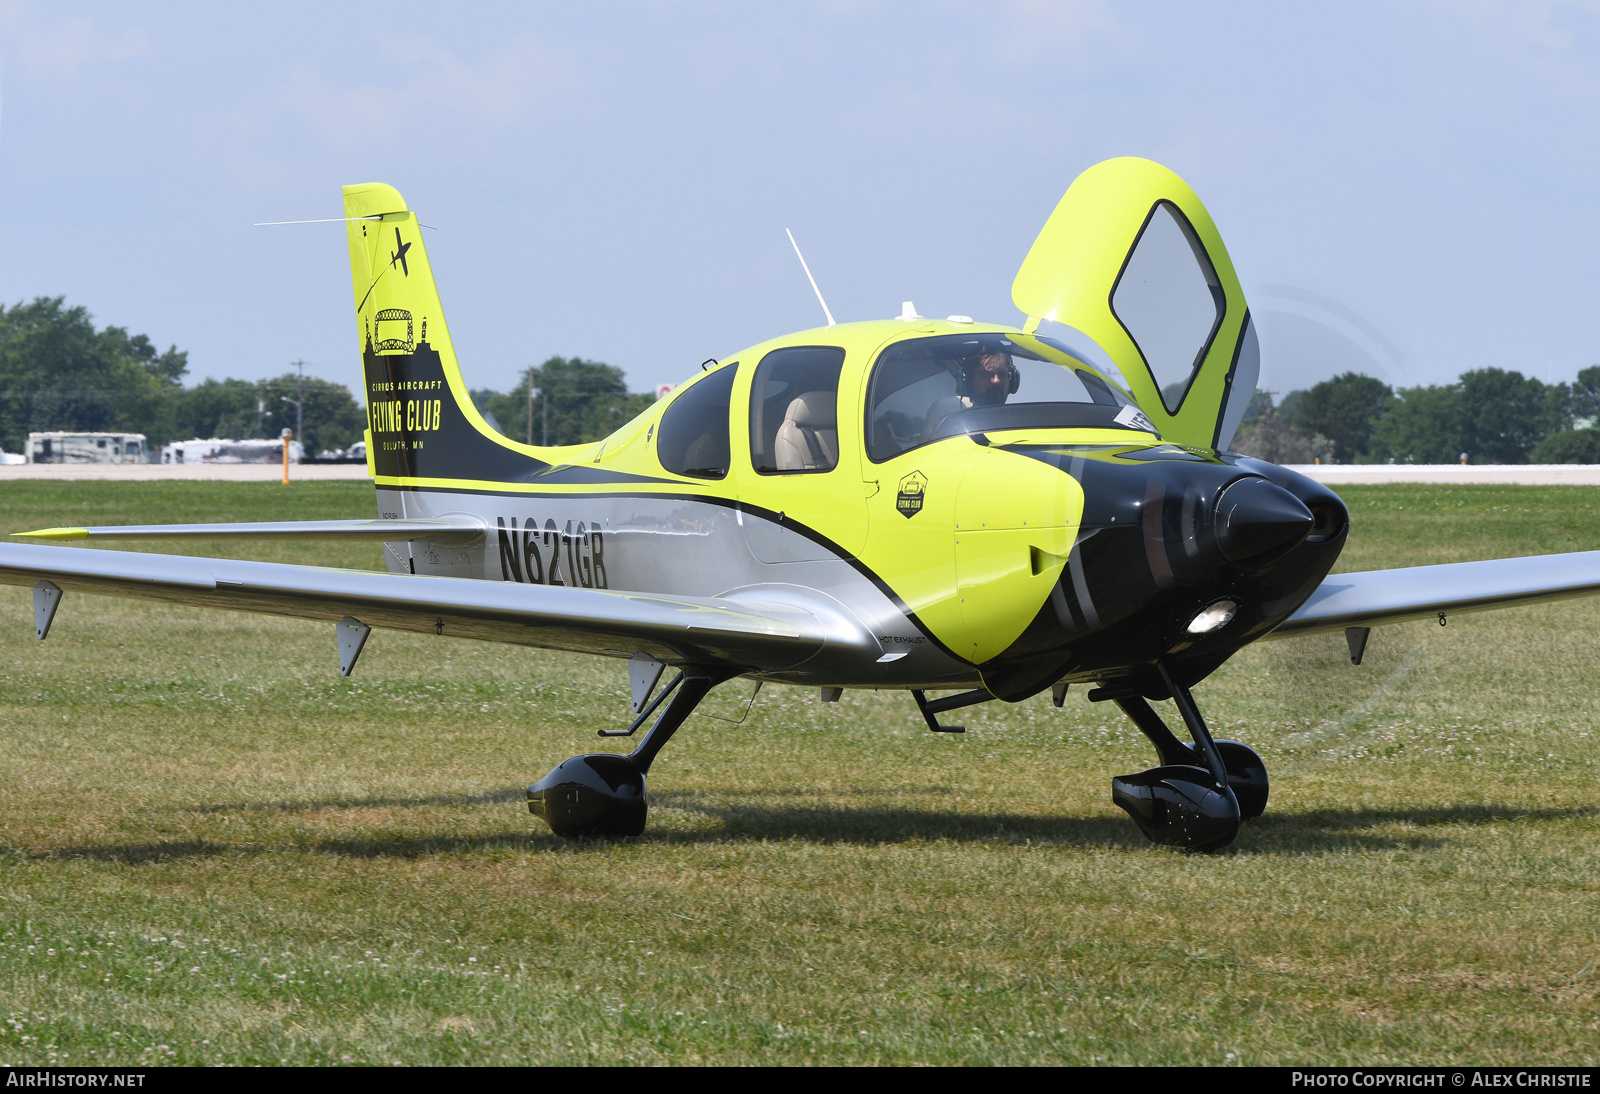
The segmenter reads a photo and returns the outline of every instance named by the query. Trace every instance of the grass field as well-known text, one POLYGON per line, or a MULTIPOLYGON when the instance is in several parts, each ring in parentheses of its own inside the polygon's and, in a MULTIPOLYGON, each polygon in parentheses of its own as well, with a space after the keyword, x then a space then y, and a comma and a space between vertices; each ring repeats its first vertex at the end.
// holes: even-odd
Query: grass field
MULTIPOLYGON (((905 695, 861 693, 825 707, 809 691, 765 689, 743 725, 694 716, 655 764, 647 835, 618 843, 562 843, 524 810, 521 788, 625 717, 627 676, 614 662, 378 631, 352 679, 339 678, 331 626, 68 595, 47 643, 34 642, 29 591, 0 590, 0 878, 0 1061, 11 1064, 188 1063, 1591 1063, 1600 1055, 1599 603, 1579 601, 1379 629, 1358 669, 1338 636, 1260 643, 1197 689, 1215 728, 1260 750, 1274 776, 1270 810, 1221 855, 1195 856, 1149 845, 1109 799, 1109 776, 1151 766, 1153 752, 1115 710, 1073 694, 1060 712, 1044 698, 965 711, 965 736, 929 735, 905 695)), ((1600 547, 1600 490, 1571 487, 1346 487, 1355 522, 1344 570, 1600 547)), ((60 524, 374 515, 368 484, 36 483, 0 486, 0 529, 60 524)), ((232 552, 238 557, 377 566, 375 547, 300 544, 232 552)))

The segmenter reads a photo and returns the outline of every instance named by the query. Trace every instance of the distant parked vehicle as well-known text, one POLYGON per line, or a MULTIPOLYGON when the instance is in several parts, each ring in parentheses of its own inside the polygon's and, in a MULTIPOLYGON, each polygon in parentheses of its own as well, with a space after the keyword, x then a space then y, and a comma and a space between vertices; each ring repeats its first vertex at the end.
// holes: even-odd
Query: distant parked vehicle
POLYGON ((0 465, 19 465, 28 463, 26 456, 21 454, 8 453, 0 448, 0 465))
MULTIPOLYGON (((203 462, 216 464, 281 463, 283 456, 283 442, 279 439, 252 439, 225 442, 210 456, 203 458, 203 462)), ((291 441, 289 456, 291 462, 298 463, 304 459, 303 446, 297 441, 291 441)))
POLYGON ((214 456, 219 447, 232 442, 214 438, 208 439, 195 438, 187 441, 175 442, 163 446, 161 453, 161 464, 177 464, 206 462, 208 457, 214 456))
MULTIPOLYGON (((163 447, 161 462, 165 464, 218 464, 281 463, 283 455, 281 439, 250 439, 240 440, 216 438, 198 439, 172 443, 163 447)), ((290 460, 296 463, 302 462, 304 455, 300 442, 290 442, 290 460)))
POLYGON ((131 464, 147 462, 146 436, 140 433, 82 432, 50 432, 30 432, 27 443, 26 461, 35 464, 131 464))
POLYGON ((314 457, 309 457, 299 461, 308 464, 364 464, 366 460, 366 447, 364 442, 357 442, 348 449, 325 449, 321 451, 314 457))

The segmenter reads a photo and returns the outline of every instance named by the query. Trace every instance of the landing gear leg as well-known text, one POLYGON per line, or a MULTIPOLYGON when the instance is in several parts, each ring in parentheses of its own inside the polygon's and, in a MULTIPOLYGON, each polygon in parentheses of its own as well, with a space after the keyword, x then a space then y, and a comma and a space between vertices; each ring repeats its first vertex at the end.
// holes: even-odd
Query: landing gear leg
POLYGON ((1250 819, 1263 814, 1268 799, 1269 783, 1266 768, 1258 754, 1242 743, 1230 740, 1213 740, 1188 689, 1177 684, 1162 666, 1163 677, 1173 691, 1174 701, 1197 743, 1207 746, 1207 768, 1215 773, 1219 760, 1225 772, 1228 785, 1239 803, 1241 819, 1250 819))
POLYGON ((1203 763, 1190 747, 1178 740, 1159 715, 1142 696, 1136 695, 1119 696, 1115 702, 1154 745, 1161 763, 1168 766, 1197 766, 1203 763))
POLYGON ((1115 701, 1155 746, 1163 766, 1145 772, 1113 778, 1113 800, 1131 815, 1142 831, 1153 841, 1203 851, 1219 849, 1235 839, 1241 819, 1260 815, 1267 801, 1268 781, 1264 765, 1254 751, 1236 741, 1214 741, 1188 689, 1177 683, 1164 663, 1158 667, 1196 744, 1188 746, 1179 741, 1144 699, 1136 695, 1114 695, 1115 701))
POLYGON ((614 837, 637 836, 644 830, 647 814, 645 777, 655 757, 697 705, 711 689, 733 674, 722 670, 686 668, 668 703, 634 751, 628 754, 600 753, 580 755, 564 761, 527 790, 529 812, 546 820, 554 834, 565 837, 614 837))

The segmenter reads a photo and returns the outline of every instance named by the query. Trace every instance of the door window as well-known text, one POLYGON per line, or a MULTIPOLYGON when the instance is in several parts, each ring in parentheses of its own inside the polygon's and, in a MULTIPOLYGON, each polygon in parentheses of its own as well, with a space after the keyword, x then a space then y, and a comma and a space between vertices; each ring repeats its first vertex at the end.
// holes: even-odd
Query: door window
POLYGON ((832 470, 838 463, 837 393, 845 351, 837 347, 789 347, 768 353, 758 366, 752 386, 750 413, 751 458, 753 469, 762 474, 818 473, 832 470))
POLYGON ((1162 401, 1169 413, 1176 413, 1208 351, 1226 310, 1226 298, 1213 264, 1185 218, 1170 202, 1160 201, 1153 208, 1111 293, 1111 310, 1133 340, 1161 394, 1162 401))

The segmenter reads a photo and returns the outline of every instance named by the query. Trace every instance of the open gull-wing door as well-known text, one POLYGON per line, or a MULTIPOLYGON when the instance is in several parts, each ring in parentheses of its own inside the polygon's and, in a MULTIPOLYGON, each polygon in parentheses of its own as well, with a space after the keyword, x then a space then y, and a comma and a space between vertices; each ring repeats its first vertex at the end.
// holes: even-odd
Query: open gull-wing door
POLYGON ((1230 258, 1207 211, 1189 186, 1169 169, 1148 160, 1128 157, 1105 161, 1083 172, 1067 191, 1037 237, 1016 276, 1012 289, 1013 301, 1029 318, 1029 330, 1045 319, 1070 325, 1096 341, 1120 368, 1136 400, 1166 439, 1189 446, 1225 448, 1231 441, 1252 396, 1259 373, 1259 353, 1247 306, 1230 258))

